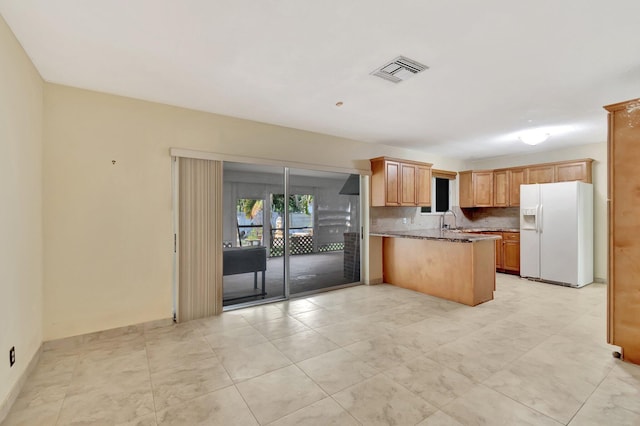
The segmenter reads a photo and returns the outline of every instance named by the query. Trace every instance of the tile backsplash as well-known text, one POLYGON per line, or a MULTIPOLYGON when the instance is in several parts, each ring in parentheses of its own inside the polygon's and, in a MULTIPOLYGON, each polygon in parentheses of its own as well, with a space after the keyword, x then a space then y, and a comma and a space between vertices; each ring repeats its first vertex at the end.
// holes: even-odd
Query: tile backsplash
MULTIPOLYGON (((412 207, 370 207, 370 232, 422 229, 436 229, 441 226, 441 214, 420 214, 420 208, 412 207)), ((451 209, 455 214, 455 226, 465 228, 487 227, 492 228, 519 228, 519 211, 518 207, 506 208, 485 208, 463 209, 455 206, 451 209)), ((454 217, 450 213, 445 216, 445 223, 454 226, 454 217)))
POLYGON ((435 229, 440 227, 440 215, 424 215, 420 213, 420 208, 414 207, 370 207, 370 228, 371 232, 382 231, 393 231, 419 229, 435 229))
POLYGON ((456 213, 463 223, 459 226, 471 228, 478 227, 501 228, 519 228, 519 207, 513 207, 478 208, 468 209, 461 209, 458 207, 454 207, 456 213))

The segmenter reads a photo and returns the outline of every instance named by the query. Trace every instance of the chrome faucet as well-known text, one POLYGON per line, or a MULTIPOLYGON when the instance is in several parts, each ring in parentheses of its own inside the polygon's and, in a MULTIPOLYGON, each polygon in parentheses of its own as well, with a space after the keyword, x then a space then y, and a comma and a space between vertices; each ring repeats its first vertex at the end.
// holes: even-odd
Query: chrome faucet
POLYGON ((449 229, 456 228, 457 226, 457 217, 455 213, 455 212, 450 209, 449 209, 442 214, 441 219, 441 229, 449 229), (451 213, 453 215, 454 219, 453 227, 450 226, 450 224, 448 225, 445 224, 445 217, 447 213, 451 213))

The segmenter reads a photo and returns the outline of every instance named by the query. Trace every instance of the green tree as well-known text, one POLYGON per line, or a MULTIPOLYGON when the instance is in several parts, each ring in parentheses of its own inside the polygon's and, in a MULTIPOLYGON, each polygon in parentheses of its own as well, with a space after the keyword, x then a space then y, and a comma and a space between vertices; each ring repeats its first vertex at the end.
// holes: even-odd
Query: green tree
POLYGON ((238 211, 244 213, 246 218, 253 220, 263 209, 264 204, 263 200, 249 199, 239 199, 237 207, 238 211))
MULTIPOLYGON (((304 213, 308 215, 310 214, 310 207, 313 203, 313 196, 308 194, 301 195, 293 194, 289 195, 288 206, 290 213, 304 213)), ((284 212, 284 194, 272 194, 272 207, 273 211, 283 214, 284 212)))

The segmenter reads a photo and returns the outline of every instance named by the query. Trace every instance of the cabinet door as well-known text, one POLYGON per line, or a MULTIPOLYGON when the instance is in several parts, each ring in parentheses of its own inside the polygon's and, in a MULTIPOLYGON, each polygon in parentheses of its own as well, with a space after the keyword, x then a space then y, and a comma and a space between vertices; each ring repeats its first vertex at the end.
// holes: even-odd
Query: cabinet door
POLYGON ((494 177, 493 175, 494 183, 494 201, 493 205, 497 207, 505 207, 509 205, 509 187, 508 174, 506 170, 501 170, 499 171, 494 171, 494 177))
POLYGON ((493 171, 485 171, 483 172, 473 172, 474 203, 474 207, 489 207, 493 206, 493 171))
POLYGON ((501 232, 483 232, 483 234, 500 236, 500 239, 495 240, 495 249, 496 269, 499 270, 503 270, 503 241, 501 232))
POLYGON ((525 169, 513 169, 508 171, 508 179, 509 199, 508 206, 520 206, 520 185, 525 183, 525 169))
POLYGON ((400 165, 398 162, 390 161, 385 161, 385 205, 392 206, 396 206, 400 205, 400 195, 399 191, 400 183, 400 165))
POLYGON ((520 271, 520 248, 519 233, 503 233, 504 238, 503 253, 503 266, 504 270, 519 273, 520 271))
POLYGON ((591 174, 591 161, 579 161, 577 162, 559 164, 555 166, 555 182, 580 181, 587 183, 591 183, 592 179, 591 174))
POLYGON ((416 188, 417 206, 431 206, 431 180, 432 175, 430 167, 422 166, 417 166, 417 175, 416 188))
POLYGON ((460 207, 474 207, 473 194, 473 175, 471 171, 467 171, 463 172, 459 172, 459 203, 460 207))
POLYGON ((417 166, 410 164, 400 163, 401 176, 400 179, 400 195, 401 193, 400 205, 405 206, 417 206, 416 197, 416 178, 417 166))
POLYGON ((555 182, 555 165, 545 165, 543 166, 536 166, 527 168, 527 173, 528 177, 527 184, 534 184, 551 183, 555 182))

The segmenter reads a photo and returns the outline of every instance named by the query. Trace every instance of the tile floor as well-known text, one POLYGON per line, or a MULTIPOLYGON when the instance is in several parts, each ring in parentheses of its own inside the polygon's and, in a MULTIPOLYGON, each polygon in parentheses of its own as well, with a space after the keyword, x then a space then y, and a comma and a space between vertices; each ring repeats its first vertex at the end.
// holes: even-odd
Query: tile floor
POLYGON ((611 356, 613 348, 605 343, 605 313, 606 285, 596 284, 578 290, 531 282, 499 273, 495 300, 472 308, 387 285, 354 287, 296 300, 224 313, 218 317, 162 327, 136 326, 95 334, 79 343, 78 339, 47 344, 38 364, 3 425, 330 425, 640 425, 640 367, 618 361, 611 356))

